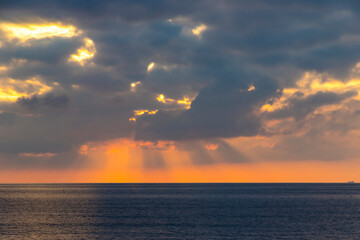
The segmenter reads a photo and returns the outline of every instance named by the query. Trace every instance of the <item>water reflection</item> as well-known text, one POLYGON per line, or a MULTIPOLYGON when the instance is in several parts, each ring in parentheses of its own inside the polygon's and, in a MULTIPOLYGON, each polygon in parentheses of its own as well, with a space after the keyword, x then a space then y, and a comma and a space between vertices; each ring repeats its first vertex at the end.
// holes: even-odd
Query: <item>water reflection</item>
POLYGON ((359 195, 360 185, 324 184, 38 184, 23 185, 0 185, 0 239, 197 239, 346 239, 355 239, 359 236, 360 218, 360 202, 359 195))

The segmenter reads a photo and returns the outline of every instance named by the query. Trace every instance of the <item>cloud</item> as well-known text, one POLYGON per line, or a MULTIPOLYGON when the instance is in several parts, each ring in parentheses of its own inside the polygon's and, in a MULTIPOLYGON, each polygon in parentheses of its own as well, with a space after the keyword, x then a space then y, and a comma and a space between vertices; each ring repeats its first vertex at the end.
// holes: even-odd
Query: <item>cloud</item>
MULTIPOLYGON (((75 154, 81 146, 88 142, 98 142, 121 138, 149 141, 170 140, 180 143, 193 142, 197 149, 192 152, 195 164, 208 164, 217 163, 216 157, 233 162, 241 162, 249 159, 241 150, 225 144, 226 140, 240 137, 277 136, 282 137, 304 131, 304 126, 309 126, 312 118, 319 115, 329 117, 336 111, 332 107, 356 106, 358 87, 357 64, 360 60, 359 35, 359 5, 355 2, 323 1, 312 2, 308 1, 204 1, 200 0, 184 3, 180 1, 165 0, 151 1, 31 1, 0 1, 0 94, 9 100, 0 102, 0 152, 20 166, 24 163, 26 157, 34 159, 48 153, 51 159, 59 159, 67 154, 75 154), (219 147, 210 153, 202 143, 212 140, 219 147)), ((350 132, 357 127, 348 120, 355 112, 348 110, 352 113, 337 113, 342 122, 326 123, 327 131, 342 128, 350 132)), ((143 166, 150 167, 166 167, 165 162, 155 155, 143 166)), ((279 140, 276 146, 282 149, 293 149, 286 146, 286 140, 279 140)), ((48 166, 57 166, 55 162, 49 161, 48 166)), ((305 134, 299 143, 307 142, 305 134)))
POLYGON ((283 108, 274 111, 269 113, 267 117, 274 118, 282 118, 293 117, 296 119, 300 119, 305 118, 309 114, 313 112, 318 108, 322 106, 330 105, 334 104, 338 104, 345 100, 358 95, 358 92, 354 91, 349 91, 344 93, 338 94, 331 92, 324 92, 320 91, 316 93, 305 97, 301 93, 295 94, 292 98, 288 100, 288 104, 283 108))

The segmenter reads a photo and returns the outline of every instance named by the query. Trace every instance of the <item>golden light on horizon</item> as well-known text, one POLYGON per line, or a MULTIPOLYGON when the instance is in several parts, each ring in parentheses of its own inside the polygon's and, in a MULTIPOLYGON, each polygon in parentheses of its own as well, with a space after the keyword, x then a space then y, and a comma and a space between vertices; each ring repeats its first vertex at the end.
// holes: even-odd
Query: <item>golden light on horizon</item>
POLYGON ((72 62, 77 62, 81 65, 83 66, 86 62, 88 60, 94 57, 96 50, 94 42, 90 39, 89 38, 85 38, 84 41, 84 46, 83 46, 77 50, 78 51, 74 54, 70 55, 69 61, 72 62))
MULTIPOLYGON (((289 161, 258 163, 234 164, 218 164, 207 166, 192 166, 176 167, 161 169, 152 169, 144 170, 129 166, 131 161, 126 153, 127 149, 109 151, 105 160, 106 164, 103 168, 75 169, 19 169, 15 170, 11 169, 1 169, 0 180, 3 183, 62 183, 66 182, 71 183, 142 183, 162 183, 166 182, 181 183, 239 182, 250 183, 265 183, 284 182, 282 183, 297 182, 302 183, 307 182, 312 183, 317 182, 332 183, 346 182, 350 179, 358 179, 358 174, 354 166, 358 167, 360 161, 350 160, 335 162, 327 162, 307 161, 303 162, 289 161), (118 163, 120 159, 124 161, 122 164, 118 163)), ((131 159, 139 165, 139 156, 131 159)), ((131 150, 130 154, 135 154, 131 150)), ((175 161, 178 157, 173 157, 175 161)))
MULTIPOLYGON (((173 142, 169 141, 162 141, 154 142, 121 139, 100 143, 87 143, 87 153, 84 157, 90 162, 93 161, 94 167, 88 166, 84 169, 68 169, 60 170, 58 169, 54 172, 47 170, 26 171, 25 175, 18 172, 14 175, 6 174, 6 170, 2 172, 1 177, 3 181, 10 182, 15 180, 20 181, 27 178, 29 182, 34 181, 48 181, 87 182, 187 182, 302 182, 336 182, 347 181, 349 176, 356 179, 357 173, 354 167, 359 165, 359 161, 353 160, 346 160, 338 162, 303 161, 292 161, 248 162, 239 164, 219 163, 207 165, 198 165, 191 163, 190 152, 182 150, 176 148, 173 142), (165 163, 165 167, 159 168, 147 168, 142 165, 151 152, 156 152, 161 155, 165 163), (33 177, 21 178, 27 174, 33 177)), ((210 152, 217 149, 216 144, 208 144, 205 150, 210 152)))
POLYGON ((37 95, 41 95, 48 92, 52 90, 52 87, 49 86, 43 83, 36 78, 34 76, 34 78, 26 80, 4 79, 0 81, 0 101, 16 101, 18 98, 23 97, 30 97, 30 96, 35 94, 37 95))
MULTIPOLYGON (((48 169, 22 169, 14 171, 10 169, 2 169, 0 176, 1 182, 65 182, 151 182, 266 182, 343 182, 349 179, 358 179, 356 168, 360 163, 357 159, 345 159, 341 161, 320 161, 310 160, 305 162, 301 161, 274 160, 270 161, 253 161, 236 164, 234 163, 218 162, 207 165, 198 165, 191 162, 191 152, 177 148, 173 141, 138 141, 127 139, 116 139, 111 141, 86 143, 79 147, 78 152, 83 152, 82 157, 89 163, 84 168, 58 169, 54 170, 48 169), (162 168, 147 168, 144 164, 148 156, 155 152, 160 155, 165 164, 162 168)), ((217 144, 207 144, 204 149, 210 153, 218 149, 217 144)), ((259 141, 258 137, 251 139, 243 137, 244 141, 251 141, 257 146, 259 141)), ((31 153, 27 153, 28 157, 36 157, 31 153)), ((45 156, 37 156, 43 158, 45 156)))
POLYGON ((58 37, 66 38, 70 38, 75 36, 81 34, 81 31, 77 30, 76 26, 70 25, 65 25, 60 22, 55 22, 33 23, 20 23, 0 22, 0 30, 4 32, 9 40, 18 39, 22 42, 26 42, 30 39, 38 39, 58 37))

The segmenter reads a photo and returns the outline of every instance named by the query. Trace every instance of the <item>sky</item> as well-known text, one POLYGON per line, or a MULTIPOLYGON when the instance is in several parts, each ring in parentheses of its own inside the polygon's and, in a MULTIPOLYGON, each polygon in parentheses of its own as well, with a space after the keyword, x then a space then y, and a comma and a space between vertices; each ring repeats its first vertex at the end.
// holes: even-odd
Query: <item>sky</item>
POLYGON ((1 0, 0 5, 0 183, 72 182, 342 182, 351 180, 360 181, 360 57, 360 5, 359 1, 227 0, 222 1, 208 0, 181 1, 163 0, 144 1, 80 0, 76 1, 64 0, 45 1, 1 0))

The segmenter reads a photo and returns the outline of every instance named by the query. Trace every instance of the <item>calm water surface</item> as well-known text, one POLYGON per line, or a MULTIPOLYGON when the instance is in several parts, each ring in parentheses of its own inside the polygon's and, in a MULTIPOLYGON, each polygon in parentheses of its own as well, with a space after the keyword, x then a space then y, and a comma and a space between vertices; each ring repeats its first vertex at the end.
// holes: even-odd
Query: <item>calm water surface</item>
POLYGON ((360 184, 216 184, 40 184, 36 185, 0 185, 0 239, 120 239, 124 240, 155 239, 258 239, 360 239, 360 184))

